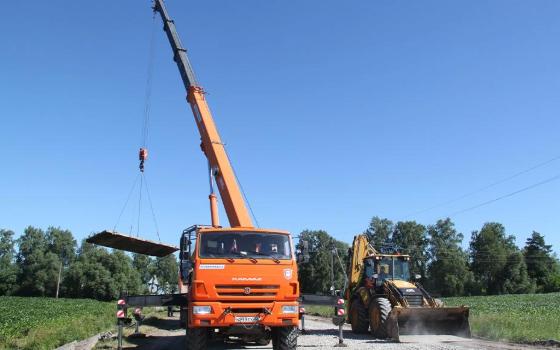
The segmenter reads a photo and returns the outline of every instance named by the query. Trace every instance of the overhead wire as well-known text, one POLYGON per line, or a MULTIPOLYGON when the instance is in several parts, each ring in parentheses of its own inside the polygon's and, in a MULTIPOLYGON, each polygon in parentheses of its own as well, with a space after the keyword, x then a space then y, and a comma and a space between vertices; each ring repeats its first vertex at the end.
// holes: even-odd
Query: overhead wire
MULTIPOLYGON (((150 37, 146 83, 144 99, 144 106, 142 118, 142 126, 140 136, 141 152, 146 149, 148 143, 151 106, 152 85, 154 68, 156 23, 155 14, 152 18, 152 25, 150 37)), ((138 194, 138 207, 136 219, 136 237, 140 235, 142 207, 142 193, 145 186, 146 190, 152 217, 158 238, 161 241, 159 233, 159 229, 152 201, 144 171, 142 154, 140 172, 135 179, 126 201, 120 213, 114 228, 115 231, 135 189, 139 179, 140 183, 138 194)), ((134 218, 133 216, 129 234, 132 234, 134 226, 134 218)))
POLYGON ((149 48, 147 74, 145 92, 145 102, 143 119, 143 123, 141 135, 141 143, 142 147, 146 147, 147 143, 148 136, 151 107, 152 83, 153 77, 154 64, 155 50, 155 39, 156 27, 155 12, 152 18, 152 24, 149 48))
POLYGON ((138 181, 138 178, 141 176, 138 173, 129 192, 126 200, 124 205, 121 210, 113 229, 113 231, 116 231, 116 229, 127 206, 129 201, 132 196, 134 190, 138 181))
POLYGON ((498 197, 478 204, 452 213, 446 216, 451 217, 462 213, 476 209, 481 207, 515 195, 532 189, 540 186, 560 179, 560 174, 557 175, 536 183, 506 194, 498 197))
POLYGON ((147 180, 145 174, 143 174, 144 178, 145 185, 146 189, 147 196, 151 211, 153 220, 155 225, 156 231, 157 236, 159 241, 161 242, 161 240, 159 232, 159 228, 155 213, 153 206, 149 189, 147 180))
POLYGON ((142 196, 143 180, 144 178, 143 173, 140 178, 140 186, 138 203, 138 207, 137 226, 137 230, 136 235, 138 238, 139 234, 140 228, 141 208, 142 196))
POLYGON ((509 176, 472 191, 438 204, 405 215, 405 219, 415 215, 421 214, 434 209, 446 206, 479 193, 503 183, 542 167, 560 159, 560 154, 547 160, 520 171, 509 176))
POLYGON ((230 158, 229 153, 225 147, 225 144, 223 144, 224 150, 229 162, 233 172, 235 179, 239 186, 243 196, 255 223, 258 229, 258 227, 260 227, 259 223, 250 203, 250 202, 240 181, 237 175, 237 173, 230 158))

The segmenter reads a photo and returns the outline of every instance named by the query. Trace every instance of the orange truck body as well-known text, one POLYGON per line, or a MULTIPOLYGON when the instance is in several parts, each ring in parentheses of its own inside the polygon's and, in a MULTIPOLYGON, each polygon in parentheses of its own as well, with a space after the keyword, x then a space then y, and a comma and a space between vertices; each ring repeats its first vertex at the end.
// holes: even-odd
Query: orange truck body
MULTIPOLYGON (((239 325, 236 317, 250 318, 259 317, 258 321, 251 322, 265 327, 298 326, 299 322, 299 313, 282 313, 282 306, 294 306, 299 311, 299 284, 297 276, 297 265, 293 255, 294 249, 290 239, 292 258, 275 261, 271 259, 251 259, 199 258, 200 247, 196 245, 193 255, 193 269, 190 285, 180 281, 181 293, 188 293, 189 302, 187 307, 188 317, 188 327, 194 328, 201 327, 221 328, 239 325), (207 314, 197 315, 193 314, 193 306, 210 306, 212 311, 207 314), (261 312, 269 309, 269 313, 261 312)), ((196 233, 197 237, 196 242, 201 242, 201 235, 219 232, 253 232, 289 235, 286 231, 260 229, 250 228, 212 228, 199 228, 196 233)))

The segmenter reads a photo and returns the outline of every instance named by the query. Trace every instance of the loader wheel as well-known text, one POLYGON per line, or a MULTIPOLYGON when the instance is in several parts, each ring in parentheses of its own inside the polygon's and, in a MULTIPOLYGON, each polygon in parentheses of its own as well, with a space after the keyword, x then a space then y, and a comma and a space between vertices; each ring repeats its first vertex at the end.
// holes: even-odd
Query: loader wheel
POLYGON ((189 328, 188 325, 186 329, 185 348, 187 350, 206 350, 207 346, 208 338, 208 328, 189 328))
POLYGON ((297 341, 298 331, 297 327, 276 327, 272 329, 272 338, 273 350, 296 350, 297 346, 297 341))
POLYGON ((392 308, 391 304, 387 298, 375 298, 371 303, 369 308, 370 322, 370 326, 371 334, 377 338, 383 339, 388 337, 388 318, 392 308))
POLYGON ((350 316, 350 320, 352 332, 358 334, 363 333, 367 333, 369 329, 368 311, 360 299, 354 299, 351 305, 350 316))

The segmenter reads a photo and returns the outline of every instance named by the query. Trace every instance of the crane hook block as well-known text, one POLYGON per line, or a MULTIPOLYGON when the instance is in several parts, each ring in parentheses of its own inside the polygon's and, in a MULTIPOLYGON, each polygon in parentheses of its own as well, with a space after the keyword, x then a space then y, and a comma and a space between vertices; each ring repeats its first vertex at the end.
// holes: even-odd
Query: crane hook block
POLYGON ((147 158, 148 157, 148 153, 146 148, 140 148, 139 153, 139 157, 140 163, 139 167, 141 172, 144 172, 144 162, 147 158))

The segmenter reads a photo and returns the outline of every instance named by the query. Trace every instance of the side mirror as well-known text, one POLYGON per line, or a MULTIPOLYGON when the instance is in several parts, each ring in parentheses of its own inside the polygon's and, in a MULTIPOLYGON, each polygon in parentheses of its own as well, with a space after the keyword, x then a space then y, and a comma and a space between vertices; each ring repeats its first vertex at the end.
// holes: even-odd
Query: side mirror
POLYGON ((299 251, 297 257, 297 261, 301 263, 309 263, 310 259, 309 250, 309 241, 305 240, 302 240, 301 243, 301 251, 299 251))
POLYGON ((189 260, 183 260, 182 259, 180 268, 181 272, 181 278, 183 281, 183 283, 188 283, 189 276, 191 271, 193 267, 193 262, 189 260))

